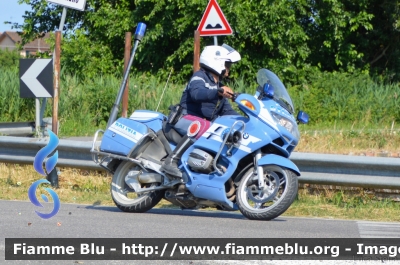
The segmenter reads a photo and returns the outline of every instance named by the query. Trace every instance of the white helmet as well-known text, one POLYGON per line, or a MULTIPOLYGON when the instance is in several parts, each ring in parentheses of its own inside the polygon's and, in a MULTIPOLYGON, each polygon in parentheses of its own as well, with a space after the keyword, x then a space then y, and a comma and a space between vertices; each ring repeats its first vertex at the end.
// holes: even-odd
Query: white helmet
POLYGON ((221 46, 206 46, 200 56, 200 66, 205 69, 210 71, 216 74, 221 75, 225 69, 225 62, 229 62, 234 63, 240 60, 241 58, 240 54, 235 50, 231 47, 225 44, 221 46))

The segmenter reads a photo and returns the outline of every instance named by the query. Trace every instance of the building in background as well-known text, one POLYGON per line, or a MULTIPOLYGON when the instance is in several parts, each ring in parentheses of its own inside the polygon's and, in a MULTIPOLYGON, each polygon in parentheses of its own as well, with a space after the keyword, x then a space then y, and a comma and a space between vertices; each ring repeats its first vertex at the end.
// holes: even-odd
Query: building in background
MULTIPOLYGON (((47 32, 43 38, 39 38, 33 41, 26 44, 20 52, 20 55, 26 57, 30 55, 34 55, 38 52, 51 52, 50 50, 50 46, 46 41, 50 36, 49 32, 48 34, 47 32)), ((6 31, 2 33, 0 33, 0 49, 17 50, 17 44, 21 42, 21 37, 17 32, 13 31, 6 31)))

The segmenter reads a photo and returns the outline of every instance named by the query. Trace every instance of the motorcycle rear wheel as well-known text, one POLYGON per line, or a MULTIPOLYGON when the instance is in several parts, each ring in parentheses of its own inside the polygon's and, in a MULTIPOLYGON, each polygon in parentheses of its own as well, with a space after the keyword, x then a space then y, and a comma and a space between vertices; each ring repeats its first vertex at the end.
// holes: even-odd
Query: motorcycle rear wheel
POLYGON ((263 191, 259 191, 258 186, 258 177, 253 174, 254 168, 250 168, 244 175, 237 191, 237 202, 239 209, 244 216, 252 220, 270 220, 276 218, 287 210, 293 202, 296 197, 298 190, 298 179, 294 172, 288 169, 273 165, 263 166, 264 174, 264 182, 267 188, 263 191))
MULTIPOLYGON (((127 161, 123 161, 118 167, 113 176, 111 186, 111 192, 112 198, 114 202, 118 208, 125 212, 142 213, 147 211, 154 207, 164 196, 164 190, 158 190, 150 192, 140 194, 136 194, 134 190, 129 187, 125 182, 125 177, 128 175, 129 171, 137 166, 132 163, 127 161)), ((142 188, 147 187, 153 187, 161 185, 161 183, 150 183, 141 185, 142 188)))

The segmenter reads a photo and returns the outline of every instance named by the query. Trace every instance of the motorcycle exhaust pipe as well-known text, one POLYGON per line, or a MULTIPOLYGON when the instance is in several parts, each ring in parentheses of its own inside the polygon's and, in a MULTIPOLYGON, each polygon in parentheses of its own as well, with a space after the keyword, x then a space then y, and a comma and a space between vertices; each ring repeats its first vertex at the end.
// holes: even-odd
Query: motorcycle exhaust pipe
POLYGON ((142 39, 145 33, 146 27, 147 26, 143 23, 139 23, 136 29, 136 31, 134 37, 135 41, 131 56, 128 65, 124 74, 123 80, 117 96, 114 104, 112 108, 106 129, 108 129, 115 121, 117 117, 120 104, 121 101, 125 90, 126 85, 129 75, 130 69, 132 65, 135 54, 139 43, 142 39))
POLYGON ((156 173, 143 173, 138 176, 138 181, 143 184, 146 183, 146 184, 150 183, 154 183, 158 182, 161 183, 162 181, 162 176, 156 173))

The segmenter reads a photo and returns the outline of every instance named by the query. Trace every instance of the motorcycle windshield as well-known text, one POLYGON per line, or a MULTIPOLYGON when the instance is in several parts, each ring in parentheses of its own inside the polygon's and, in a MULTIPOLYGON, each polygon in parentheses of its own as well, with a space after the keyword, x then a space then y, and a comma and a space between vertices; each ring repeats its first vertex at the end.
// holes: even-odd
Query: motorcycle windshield
POLYGON ((265 84, 267 83, 273 86, 274 90, 274 100, 278 102, 281 106, 287 110, 288 110, 292 115, 294 111, 294 107, 291 99, 285 87, 281 81, 277 76, 277 75, 270 71, 271 70, 264 69, 260 69, 257 74, 257 82, 262 90, 265 84))

